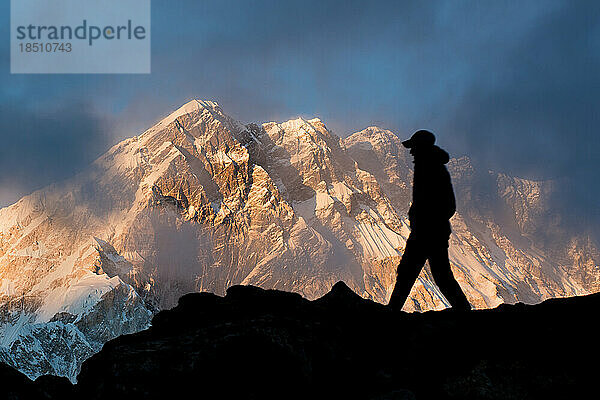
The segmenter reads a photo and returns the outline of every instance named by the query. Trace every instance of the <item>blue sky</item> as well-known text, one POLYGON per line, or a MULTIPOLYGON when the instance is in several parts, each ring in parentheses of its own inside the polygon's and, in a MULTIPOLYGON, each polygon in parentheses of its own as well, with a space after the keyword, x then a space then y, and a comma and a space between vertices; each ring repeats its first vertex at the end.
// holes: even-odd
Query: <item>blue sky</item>
POLYGON ((482 167, 527 177, 568 179, 564 197, 575 215, 598 217, 599 171, 598 109, 600 94, 600 3, 590 1, 286 1, 152 1, 152 75, 10 75, 9 70, 9 1, 1 4, 0 45, 0 137, 0 206, 11 203, 26 193, 77 172, 121 138, 135 135, 192 97, 218 101, 227 113, 243 122, 284 120, 298 116, 321 117, 336 134, 343 136, 375 124, 392 130, 404 138, 417 128, 429 128, 437 134, 440 144, 454 155, 468 154, 482 167))

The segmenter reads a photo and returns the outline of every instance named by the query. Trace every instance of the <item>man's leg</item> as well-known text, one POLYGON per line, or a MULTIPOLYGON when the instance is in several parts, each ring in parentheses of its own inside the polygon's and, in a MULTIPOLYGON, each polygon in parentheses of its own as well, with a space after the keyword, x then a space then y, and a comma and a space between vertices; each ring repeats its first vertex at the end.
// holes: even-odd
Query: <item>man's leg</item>
POLYGON ((407 241, 405 250, 400 263, 397 269, 397 277, 394 289, 389 302, 390 307, 397 310, 401 310, 426 260, 425 253, 421 243, 417 240, 409 238, 407 241))
POLYGON ((453 309, 460 310, 470 310, 471 306, 455 278, 454 277, 450 265, 448 257, 448 249, 445 243, 439 244, 430 243, 436 248, 431 249, 429 260, 430 267, 433 278, 436 284, 446 298, 450 303, 453 309))

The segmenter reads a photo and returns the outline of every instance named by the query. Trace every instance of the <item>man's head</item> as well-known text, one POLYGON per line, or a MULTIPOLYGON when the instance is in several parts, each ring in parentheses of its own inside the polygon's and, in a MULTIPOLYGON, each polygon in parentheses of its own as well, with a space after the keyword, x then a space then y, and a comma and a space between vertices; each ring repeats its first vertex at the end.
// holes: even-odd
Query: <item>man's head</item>
POLYGON ((434 145, 435 141, 435 137, 433 133, 429 131, 425 130, 417 130, 411 137, 411 138, 402 142, 403 146, 410 149, 430 147, 434 145))
POLYGON ((435 142, 435 137, 433 133, 429 131, 425 130, 417 130, 411 137, 411 138, 402 142, 403 146, 410 149, 410 154, 416 157, 420 157, 419 154, 427 154, 433 146, 435 142))

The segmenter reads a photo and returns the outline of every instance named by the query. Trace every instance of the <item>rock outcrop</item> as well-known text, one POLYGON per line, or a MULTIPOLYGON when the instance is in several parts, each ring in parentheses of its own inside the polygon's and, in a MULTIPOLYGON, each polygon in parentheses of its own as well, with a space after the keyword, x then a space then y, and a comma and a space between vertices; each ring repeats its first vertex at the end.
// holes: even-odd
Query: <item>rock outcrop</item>
POLYGON ((450 310, 419 313, 394 312, 375 302, 361 298, 340 282, 321 298, 309 302, 298 294, 247 286, 230 287, 225 298, 210 293, 190 294, 182 297, 174 309, 157 313, 149 330, 111 340, 99 352, 84 363, 76 386, 65 387, 59 378, 46 377, 28 385, 16 380, 3 388, 18 394, 20 390, 37 390, 52 398, 119 399, 123 398, 158 399, 182 397, 241 399, 524 399, 582 398, 595 391, 597 370, 594 363, 600 352, 595 344, 596 333, 589 322, 600 306, 600 295, 550 300, 538 305, 502 305, 495 309, 459 313, 450 310))

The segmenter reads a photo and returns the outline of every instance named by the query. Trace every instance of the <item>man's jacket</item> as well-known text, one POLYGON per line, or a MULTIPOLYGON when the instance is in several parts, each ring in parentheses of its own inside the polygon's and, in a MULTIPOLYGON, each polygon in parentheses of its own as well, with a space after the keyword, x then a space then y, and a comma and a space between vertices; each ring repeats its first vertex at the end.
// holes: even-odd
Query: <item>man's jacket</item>
POLYGON ((449 154, 435 145, 414 154, 414 161, 413 200, 408 214, 412 233, 421 235, 446 237, 450 236, 450 225, 449 220, 454 214, 456 210, 456 203, 449 173, 445 165, 449 160, 449 154))

